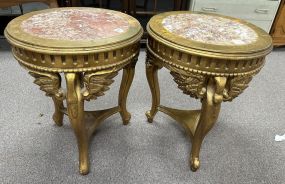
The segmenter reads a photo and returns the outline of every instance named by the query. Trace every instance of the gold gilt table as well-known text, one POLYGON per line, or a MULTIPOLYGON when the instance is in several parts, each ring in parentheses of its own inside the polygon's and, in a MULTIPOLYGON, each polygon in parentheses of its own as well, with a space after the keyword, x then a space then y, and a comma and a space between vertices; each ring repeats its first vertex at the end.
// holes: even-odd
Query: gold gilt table
POLYGON ((135 66, 139 52, 139 41, 143 33, 143 31, 138 21, 127 15, 116 11, 91 8, 57 8, 29 13, 15 19, 10 22, 5 30, 5 36, 12 46, 12 51, 14 56, 23 67, 26 68, 35 79, 34 83, 40 86, 40 89, 53 99, 55 110, 53 115, 53 119, 58 126, 62 125, 64 113, 68 116, 77 138, 79 153, 79 166, 81 175, 89 172, 88 146, 90 138, 97 127, 102 121, 115 113, 119 112, 125 125, 128 124, 131 117, 126 108, 126 98, 133 79, 135 66), (113 82, 113 78, 123 69, 123 75, 119 93, 118 106, 108 109, 96 111, 84 111, 84 101, 98 98, 105 93, 113 82), (65 90, 61 88, 61 77, 60 73, 64 73, 67 89, 65 90), (66 100, 67 108, 64 107, 63 100, 66 100))
POLYGON ((190 164, 192 171, 196 171, 200 165, 199 155, 202 142, 204 138, 216 122, 220 111, 222 101, 231 101, 245 90, 248 86, 254 75, 258 73, 264 65, 265 61, 265 56, 271 52, 272 48, 272 42, 270 37, 266 32, 251 24, 241 20, 219 15, 185 11, 179 11, 177 12, 169 12, 160 14, 153 17, 148 24, 147 29, 149 36, 147 46, 146 73, 152 96, 152 105, 151 110, 146 113, 149 122, 152 122, 154 117, 158 111, 164 112, 183 126, 189 135, 192 141, 192 147, 190 159, 190 164), (201 100, 202 106, 201 110, 180 110, 167 107, 160 105, 160 93, 158 79, 158 69, 163 67, 167 68, 180 89, 186 94, 201 100))

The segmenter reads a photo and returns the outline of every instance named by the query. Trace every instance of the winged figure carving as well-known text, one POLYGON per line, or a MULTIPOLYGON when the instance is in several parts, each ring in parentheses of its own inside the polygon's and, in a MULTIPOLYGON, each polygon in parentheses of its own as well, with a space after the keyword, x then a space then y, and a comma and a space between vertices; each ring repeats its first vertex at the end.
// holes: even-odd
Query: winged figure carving
POLYGON ((206 76, 198 74, 192 73, 187 74, 189 75, 183 75, 172 71, 171 74, 174 78, 174 81, 178 84, 178 88, 182 90, 184 94, 190 95, 191 97, 198 98, 203 98, 205 93, 206 93, 206 89, 205 85, 206 80, 206 76))
POLYGON ((56 95, 57 96, 59 92, 60 94, 61 79, 60 75, 57 73, 47 73, 35 71, 30 71, 29 74, 35 78, 34 83, 40 86, 40 90, 45 91, 47 96, 52 96, 56 95))
POLYGON ((224 101, 231 101, 236 97, 242 93, 248 86, 253 77, 254 76, 247 75, 245 76, 241 76, 235 77, 231 79, 228 87, 225 91, 223 97, 224 95, 224 101))
POLYGON ((110 73, 97 74, 95 73, 85 73, 83 81, 86 88, 83 92, 83 95, 86 100, 96 99, 97 97, 102 96, 103 96, 105 91, 109 90, 109 86, 115 81, 113 79, 116 75, 117 77, 118 72, 112 72, 110 73))

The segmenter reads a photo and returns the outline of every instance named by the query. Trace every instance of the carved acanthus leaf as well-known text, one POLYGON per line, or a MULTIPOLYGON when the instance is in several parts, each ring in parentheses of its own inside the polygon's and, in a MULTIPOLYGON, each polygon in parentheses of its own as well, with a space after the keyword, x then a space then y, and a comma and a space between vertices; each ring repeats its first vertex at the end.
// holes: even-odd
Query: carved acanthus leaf
POLYGON ((231 101, 236 97, 242 93, 248 86, 253 77, 254 76, 248 75, 244 76, 238 76, 231 79, 229 84, 228 86, 224 91, 224 95, 223 93, 224 99, 224 101, 231 101))
POLYGON ((206 80, 206 76, 200 74, 190 73, 186 75, 183 75, 175 72, 171 72, 171 74, 174 78, 174 81, 178 84, 178 88, 182 90, 183 92, 184 93, 191 96, 191 97, 198 98, 203 98, 205 93, 206 93, 206 88, 205 84, 206 80))
POLYGON ((83 81, 84 81, 85 88, 83 91, 83 95, 85 100, 95 99, 100 96, 103 96, 105 91, 109 90, 109 86, 114 82, 113 78, 118 74, 117 70, 116 72, 106 73, 99 74, 95 73, 86 73, 85 72, 83 81))
POLYGON ((61 78, 59 74, 57 73, 47 73, 35 71, 30 71, 29 74, 35 78, 35 79, 34 83, 40 86, 40 90, 45 91, 47 96, 54 96, 58 98, 63 98, 64 96, 64 94, 60 87, 61 85, 61 78))

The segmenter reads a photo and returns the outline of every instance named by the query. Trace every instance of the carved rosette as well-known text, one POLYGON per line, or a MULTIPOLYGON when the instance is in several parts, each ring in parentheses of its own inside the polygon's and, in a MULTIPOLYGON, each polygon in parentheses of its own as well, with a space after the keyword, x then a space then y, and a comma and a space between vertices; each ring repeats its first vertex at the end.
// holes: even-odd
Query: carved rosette
POLYGON ((114 82, 113 78, 118 75, 118 71, 114 71, 116 72, 106 73, 92 73, 86 72, 84 75, 83 80, 85 88, 84 90, 83 88, 83 95, 84 99, 88 101, 92 99, 97 99, 97 97, 105 95, 104 94, 104 92, 110 89, 109 86, 114 82))
POLYGON ((46 92, 46 96, 55 97, 61 100, 65 98, 65 95, 62 89, 61 88, 61 77, 59 73, 48 73, 36 71, 30 71, 29 74, 35 78, 35 79, 34 83, 38 85, 42 91, 46 92))

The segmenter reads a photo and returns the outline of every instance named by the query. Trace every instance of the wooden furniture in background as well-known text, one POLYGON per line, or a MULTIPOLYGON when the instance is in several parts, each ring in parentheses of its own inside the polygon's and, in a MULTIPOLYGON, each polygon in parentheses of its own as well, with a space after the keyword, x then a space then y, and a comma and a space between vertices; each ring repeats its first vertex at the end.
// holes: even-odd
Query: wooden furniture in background
MULTIPOLYGON (((88 4, 84 1, 86 0, 68 0, 71 1, 71 5, 74 6, 92 6, 102 8, 112 9, 110 8, 111 0, 92 0, 91 3, 88 4)), ((128 8, 129 0, 119 0, 121 5, 119 10, 126 13, 128 8)))
POLYGON ((58 7, 57 0, 11 0, 7 1, 0 1, 0 6, 1 8, 6 7, 8 7, 21 4, 33 2, 41 2, 45 3, 51 7, 52 8, 58 7))
POLYGON ((274 46, 278 46, 285 45, 285 0, 282 0, 279 7, 276 17, 270 32, 271 35, 273 40, 273 44, 274 46))
MULTIPOLYGON (((26 3, 41 2, 47 4, 49 7, 54 8, 58 7, 58 3, 57 0, 6 0, 0 0, 0 9, 8 9, 8 14, 1 14, 0 19, 1 24, 0 25, 0 38, 2 37, 3 33, 4 30, 7 24, 14 18, 24 13, 24 9, 22 5, 26 3), (9 8, 11 9, 9 13, 9 8)), ((63 0, 66 1, 68 0, 63 0)))
POLYGON ((281 0, 238 0, 240 1, 232 0, 220 0, 216 1, 212 0, 191 0, 190 6, 190 10, 195 11, 199 11, 209 13, 214 13, 233 17, 245 20, 256 25, 264 30, 269 33, 275 17, 281 0))
MULTIPOLYGON (((139 5, 137 0, 120 0, 121 4, 121 11, 132 15, 154 15, 158 13, 160 13, 158 9, 158 4, 159 6, 158 0, 145 0, 140 4, 139 5), (148 9, 148 4, 152 2, 152 9, 148 9)), ((187 1, 188 0, 172 0, 173 2, 173 9, 171 10, 182 10, 186 9, 187 1)), ((103 7, 106 2, 106 6, 105 8, 109 9, 111 4, 110 0, 92 0, 92 4, 90 5, 96 5, 101 8, 103 7)), ((64 0, 68 2, 73 6, 86 6, 85 0, 64 0)))
MULTIPOLYGON (((149 10, 147 9, 147 5, 149 2, 149 0, 144 0, 144 2, 143 6, 139 5, 138 5, 136 0, 129 0, 129 6, 128 4, 129 10, 129 12, 128 13, 134 16, 138 14, 139 15, 154 15, 162 12, 158 10, 158 0, 151 0, 152 6, 153 8, 149 10)), ((186 0, 173 0, 173 9, 171 10, 179 11, 177 10, 182 10, 186 9, 186 0)))

